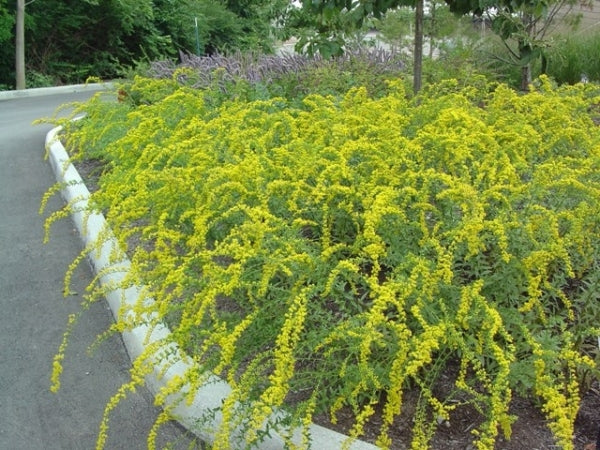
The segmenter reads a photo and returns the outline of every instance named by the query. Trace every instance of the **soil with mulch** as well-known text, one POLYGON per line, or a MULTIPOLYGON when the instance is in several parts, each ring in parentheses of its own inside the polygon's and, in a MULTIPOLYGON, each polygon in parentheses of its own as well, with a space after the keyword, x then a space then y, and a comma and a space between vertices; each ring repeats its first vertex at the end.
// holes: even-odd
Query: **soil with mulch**
MULTIPOLYGON (((500 450, 558 450, 562 447, 557 445, 546 424, 546 420, 537 407, 529 400, 516 396, 511 403, 510 413, 518 418, 513 425, 510 440, 499 437, 495 449, 500 450)), ((483 417, 473 408, 462 407, 455 410, 451 415, 450 420, 439 425, 432 439, 430 448, 434 450, 474 450, 472 430, 482 423, 483 417)), ((600 383, 595 382, 583 396, 575 425, 575 433, 573 441, 576 450, 594 450, 600 424, 600 383)), ((419 393, 410 391, 403 396, 403 412, 396 427, 390 429, 390 436, 393 441, 392 450, 410 449, 412 421, 419 393)), ((349 430, 353 424, 353 418, 350 412, 341 411, 338 415, 337 425, 330 424, 325 417, 320 417, 315 421, 326 427, 342 432, 349 430)), ((381 418, 376 414, 365 428, 366 434, 360 439, 372 442, 377 438, 381 418)))
MULTIPOLYGON (((501 437, 496 442, 496 450, 560 450, 547 426, 546 420, 540 411, 530 400, 515 396, 512 402, 510 413, 518 418, 512 426, 512 434, 509 441, 501 437)), ((472 431, 484 420, 475 408, 458 408, 451 414, 450 421, 444 422, 438 426, 431 442, 431 450, 474 450, 472 431)), ((575 424, 575 433, 573 441, 576 450, 596 450, 595 442, 600 428, 600 382, 596 381, 582 397, 580 408, 575 424)), ((410 449, 412 421, 418 399, 418 393, 410 391, 403 396, 403 412, 395 427, 390 429, 390 437, 394 443, 392 450, 410 449)), ((91 192, 97 189, 97 180, 103 165, 98 161, 79 161, 74 164, 91 192)), ((338 411, 337 424, 331 424, 325 415, 314 418, 315 422, 323 426, 344 433, 351 429, 354 421, 351 411, 338 411)), ((377 438, 381 422, 381 416, 376 413, 365 427, 365 435, 360 439, 372 442, 377 438)))

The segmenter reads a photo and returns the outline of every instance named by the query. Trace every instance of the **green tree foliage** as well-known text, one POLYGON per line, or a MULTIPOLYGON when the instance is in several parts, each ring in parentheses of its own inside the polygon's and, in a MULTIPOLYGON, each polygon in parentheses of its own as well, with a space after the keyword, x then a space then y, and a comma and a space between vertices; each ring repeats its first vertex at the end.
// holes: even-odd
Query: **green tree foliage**
POLYGON ((7 0, 0 0, 0 43, 3 44, 10 40, 12 36, 12 28, 14 24, 14 18, 11 12, 8 7, 7 0))
POLYGON ((241 23, 241 33, 238 37, 242 48, 249 48, 260 49, 264 51, 271 51, 273 39, 277 37, 278 25, 282 24, 285 11, 289 8, 289 0, 226 0, 224 3, 228 11, 232 11, 241 23))
POLYGON ((570 14, 573 6, 586 1, 570 0, 536 0, 532 1, 518 0, 495 0, 490 3, 473 0, 447 0, 451 10, 460 14, 466 14, 471 13, 478 16, 487 16, 491 22, 493 31, 502 41, 507 51, 508 58, 504 60, 506 63, 516 65, 522 68, 521 83, 521 90, 527 90, 532 78, 532 63, 537 60, 542 59, 542 72, 545 72, 545 55, 551 44, 550 34, 557 21, 573 26, 577 24, 577 19, 570 14))
POLYGON ((424 18, 424 34, 429 42, 429 57, 433 57, 433 53, 438 41, 450 36, 457 30, 461 28, 459 20, 451 14, 447 5, 444 1, 434 0, 429 3, 429 8, 424 18))
POLYGON ((325 58, 334 55, 338 55, 343 52, 345 41, 345 35, 363 26, 367 18, 373 17, 377 19, 381 18, 387 11, 400 6, 415 6, 415 22, 414 65, 413 69, 414 81, 413 87, 416 93, 421 86, 424 10, 424 0, 356 0, 302 0, 302 13, 298 22, 301 25, 316 32, 304 34, 298 42, 297 48, 306 49, 309 53, 319 51, 325 58))
POLYGON ((410 36, 413 22, 413 14, 410 8, 406 7, 407 8, 399 8, 386 14, 385 17, 374 22, 375 27, 380 34, 380 38, 384 41, 393 45, 403 47, 407 45, 408 37, 410 36))
POLYGON ((154 57, 164 53, 169 45, 168 40, 158 34, 153 24, 153 12, 151 0, 112 0, 62 1, 53 0, 46 2, 33 2, 27 7, 28 21, 26 48, 28 70, 56 76, 57 81, 72 82, 81 81, 91 74, 101 76, 114 76, 121 62, 128 63, 144 54, 154 57))
POLYGON ((14 61, 14 40, 15 9, 16 3, 12 2, 9 7, 8 0, 0 0, 0 89, 2 89, 8 85, 13 83, 14 79, 14 66, 11 65, 14 61), (9 68, 4 66, 4 62, 11 64, 9 68))
MULTIPOLYGON (((565 23, 577 23, 570 17, 565 20, 565 14, 570 11, 578 0, 491 0, 487 1, 473 0, 445 0, 451 11, 459 15, 472 14, 478 16, 486 15, 492 24, 492 29, 501 39, 508 53, 508 57, 503 62, 522 67, 522 88, 526 89, 531 80, 531 63, 543 57, 551 42, 549 35, 553 26, 559 19, 565 23)), ((411 6, 416 8, 415 33, 415 89, 419 85, 420 73, 419 60, 420 44, 419 39, 428 32, 425 19, 422 24, 423 28, 419 29, 419 6, 423 6, 421 0, 303 0, 304 25, 315 30, 313 34, 306 34, 299 44, 311 50, 317 49, 325 54, 338 53, 342 51, 345 42, 344 34, 356 27, 360 27, 368 17, 378 18, 402 6, 411 6)), ((439 32, 433 25, 430 34, 439 32)))
POLYGON ((272 52, 275 36, 272 30, 272 24, 282 16, 287 6, 287 1, 283 0, 270 1, 262 0, 247 0, 242 2, 199 0, 184 0, 180 1, 166 0, 154 0, 155 7, 162 12, 156 18, 155 22, 160 32, 171 37, 175 48, 182 51, 195 52, 198 43, 202 54, 211 54, 243 49, 259 49, 266 52, 272 52), (195 24, 197 18, 199 42, 196 43, 195 24))
MULTIPOLYGON (((459 35, 463 38, 468 37, 472 25, 467 19, 458 17, 451 12, 447 4, 442 0, 435 0, 428 3, 428 7, 425 11, 424 18, 424 36, 427 43, 429 57, 433 56, 434 51, 439 47, 440 41, 459 35)), ((387 12, 380 20, 376 20, 373 24, 379 33, 382 40, 391 44, 402 48, 408 46, 412 40, 411 36, 414 23, 414 13, 411 7, 402 7, 387 12)))
MULTIPOLYGON (((220 53, 238 50, 257 49, 268 52, 272 49, 275 37, 271 31, 272 25, 288 6, 286 1, 247 0, 243 2, 198 0, 49 0, 28 3, 26 14, 26 65, 31 78, 53 79, 55 83, 80 82, 92 75, 108 78, 117 76, 123 68, 135 65, 137 61, 177 56, 178 52, 195 52, 197 48, 195 22, 197 17, 200 48, 201 53, 220 53)), ((15 5, 5 0, 0 0, 0 80, 0 86, 10 87, 14 82, 14 27, 15 5)))

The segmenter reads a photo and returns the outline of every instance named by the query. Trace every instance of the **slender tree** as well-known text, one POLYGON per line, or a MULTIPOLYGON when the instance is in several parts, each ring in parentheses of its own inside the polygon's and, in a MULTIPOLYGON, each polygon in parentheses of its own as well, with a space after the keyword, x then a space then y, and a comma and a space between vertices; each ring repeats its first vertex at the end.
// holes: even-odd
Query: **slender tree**
POLYGON ((25 89, 26 85, 25 76, 25 34, 24 30, 25 14, 25 0, 17 0, 16 21, 15 50, 16 83, 16 90, 25 89))
POLYGON ((453 12, 460 14, 473 14, 477 16, 487 16, 492 25, 492 29, 501 39, 507 51, 508 57, 503 62, 521 67, 521 90, 527 90, 532 78, 532 62, 542 59, 544 64, 546 50, 551 44, 550 31, 559 23, 564 23, 575 26, 577 22, 571 14, 574 5, 578 3, 587 4, 589 0, 494 0, 484 7, 480 0, 446 0, 453 12))
POLYGON ((415 8, 415 24, 413 80, 413 86, 415 93, 421 88, 423 47, 424 15, 424 0, 302 0, 303 9, 302 26, 311 27, 318 31, 316 36, 299 40, 299 46, 304 46, 311 50, 318 50, 326 56, 330 54, 342 53, 344 41, 343 33, 361 27, 366 19, 371 16, 379 18, 389 10, 401 6, 411 6, 415 8), (334 36, 334 41, 326 37, 334 36))
MULTIPOLYGON (((522 88, 526 89, 531 80, 531 63, 543 56, 546 48, 550 45, 549 30, 578 2, 589 2, 589 0, 486 0, 445 0, 451 11, 458 15, 472 14, 478 16, 487 15, 492 24, 492 29, 503 41, 508 51, 509 57, 505 62, 520 66, 522 70, 522 88)), ((424 0, 302 0, 304 25, 317 30, 310 43, 302 39, 299 44, 309 48, 325 49, 324 55, 332 51, 343 52, 344 39, 343 34, 354 27, 360 27, 367 17, 380 17, 388 11, 403 6, 411 6, 415 8, 415 17, 414 86, 415 92, 421 88, 421 71, 423 39, 424 32, 423 21, 424 0)))

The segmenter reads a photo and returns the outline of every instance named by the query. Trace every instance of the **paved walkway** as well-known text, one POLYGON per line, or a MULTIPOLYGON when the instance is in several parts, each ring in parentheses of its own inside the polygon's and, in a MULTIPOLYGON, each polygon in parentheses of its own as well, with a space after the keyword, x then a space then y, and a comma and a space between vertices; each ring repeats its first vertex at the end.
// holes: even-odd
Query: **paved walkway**
MULTIPOLYGON (((66 298, 62 297, 62 279, 67 266, 79 252, 80 242, 69 219, 53 225, 50 243, 42 245, 44 217, 37 214, 41 197, 54 180, 51 168, 43 158, 44 137, 52 126, 46 125, 31 126, 31 121, 51 114, 58 105, 67 101, 82 100, 90 96, 89 92, 54 95, 30 96, 10 99, 0 98, 0 449, 14 450, 61 449, 93 449, 104 406, 122 383, 128 380, 129 360, 120 337, 115 336, 102 344, 90 357, 86 350, 97 335, 108 327, 112 318, 105 302, 94 305, 82 318, 75 329, 66 353, 61 389, 56 395, 49 392, 52 359, 61 341, 68 315, 78 311, 83 292, 91 277, 90 269, 84 263, 74 274, 72 290, 79 293, 66 298)), ((120 405, 111 417, 109 436, 106 449, 146 449, 146 436, 158 412, 152 405, 152 396, 146 389, 142 389, 120 405)), ((176 442, 175 448, 187 448, 190 442, 182 428, 170 423, 160 430, 159 448, 167 441, 176 442)), ((56 195, 48 204, 48 212, 58 209, 63 201, 56 195)))

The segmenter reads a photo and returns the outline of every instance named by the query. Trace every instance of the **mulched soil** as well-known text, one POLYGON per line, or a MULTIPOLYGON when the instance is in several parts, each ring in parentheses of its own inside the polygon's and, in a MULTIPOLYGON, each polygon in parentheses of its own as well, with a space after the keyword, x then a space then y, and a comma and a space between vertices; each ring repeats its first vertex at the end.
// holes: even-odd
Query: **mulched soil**
MULTIPOLYGON (((543 416, 537 408, 527 399, 516 397, 512 403, 510 413, 518 417, 512 428, 512 435, 509 441, 502 438, 497 439, 496 450, 557 450, 561 448, 556 444, 543 416)), ((474 450, 472 431, 482 420, 481 415, 472 408, 461 408, 454 411, 449 422, 442 423, 438 428, 431 443, 431 450, 474 450)), ((575 425, 575 435, 573 440, 576 450, 596 450, 594 445, 600 425, 600 383, 595 382, 583 397, 575 425)), ((409 449, 411 440, 411 419, 417 400, 417 392, 409 392, 404 395, 403 414, 397 422, 400 423, 389 433, 394 443, 392 450, 409 449)), ((321 425, 342 432, 349 430, 353 424, 352 414, 340 412, 337 425, 332 425, 322 416, 316 420, 321 425)), ((366 428, 366 435, 361 439, 373 442, 378 434, 380 419, 376 414, 366 428)))

